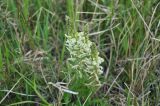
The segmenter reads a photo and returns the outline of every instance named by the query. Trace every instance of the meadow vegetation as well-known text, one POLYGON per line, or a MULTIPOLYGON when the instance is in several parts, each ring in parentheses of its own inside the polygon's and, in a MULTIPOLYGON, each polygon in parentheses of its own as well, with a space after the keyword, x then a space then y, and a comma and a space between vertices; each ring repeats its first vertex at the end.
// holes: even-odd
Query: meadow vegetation
POLYGON ((160 106, 160 0, 0 0, 0 106, 85 106, 160 106), (77 47, 76 42, 81 42, 77 47))

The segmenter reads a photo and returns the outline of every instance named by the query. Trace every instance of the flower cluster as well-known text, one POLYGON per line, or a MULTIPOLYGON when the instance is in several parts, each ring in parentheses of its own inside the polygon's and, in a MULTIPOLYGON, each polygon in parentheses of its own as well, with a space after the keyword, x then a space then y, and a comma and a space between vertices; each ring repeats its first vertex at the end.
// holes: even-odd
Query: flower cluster
POLYGON ((80 77, 82 77, 86 75, 89 79, 99 81, 98 75, 102 73, 102 66, 100 64, 104 61, 103 58, 99 57, 99 53, 97 49, 95 44, 89 40, 88 35, 83 32, 75 33, 74 36, 72 35, 65 35, 67 39, 66 42, 66 47, 68 50, 70 54, 70 58, 68 58, 68 63, 70 67, 74 70, 79 73, 80 77))

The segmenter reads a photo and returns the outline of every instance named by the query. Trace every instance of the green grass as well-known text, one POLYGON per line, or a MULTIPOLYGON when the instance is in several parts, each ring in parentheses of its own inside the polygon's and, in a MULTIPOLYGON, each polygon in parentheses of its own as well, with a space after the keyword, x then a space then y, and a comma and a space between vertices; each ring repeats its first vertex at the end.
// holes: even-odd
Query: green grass
POLYGON ((0 0, 0 105, 5 106, 34 106, 39 104, 41 106, 63 105, 72 106, 150 106, 156 106, 160 105, 160 48, 160 4, 159 0, 90 0, 0 0), (95 90, 90 90, 90 88, 84 86, 87 77, 79 81, 75 80, 78 76, 77 74, 74 75, 67 66, 67 59, 70 55, 65 46, 66 39, 65 34, 71 34, 78 31, 87 31, 91 41, 95 42, 100 53, 100 56, 104 58, 106 62, 103 62, 104 74, 99 76, 102 85, 95 90), (67 87, 70 91, 80 91, 78 95, 64 92, 61 87, 67 87), (65 19, 69 17, 69 21, 65 19), (62 85, 58 85, 61 81, 62 85))

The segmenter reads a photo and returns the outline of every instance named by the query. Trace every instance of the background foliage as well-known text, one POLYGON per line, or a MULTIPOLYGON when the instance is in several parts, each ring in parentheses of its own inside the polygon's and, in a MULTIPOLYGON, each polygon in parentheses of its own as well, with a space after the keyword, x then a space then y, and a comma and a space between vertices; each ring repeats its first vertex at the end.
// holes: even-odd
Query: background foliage
POLYGON ((54 105, 76 105, 94 106, 92 105, 109 106, 129 106, 133 105, 136 106, 140 105, 145 106, 156 106, 160 105, 160 85, 159 81, 160 75, 160 65, 159 67, 160 59, 160 12, 160 4, 159 0, 81 0, 0 0, 0 105, 25 105, 30 106, 39 104, 43 106, 54 105), (96 43, 97 47, 100 52, 100 55, 106 60, 103 64, 104 72, 100 77, 102 85, 99 89, 85 96, 77 95, 73 95, 69 93, 65 93, 62 88, 66 87, 70 90, 76 91, 77 89, 81 89, 81 93, 90 92, 85 88, 76 88, 79 83, 73 84, 72 78, 66 65, 66 60, 69 55, 65 47, 65 33, 69 31, 65 17, 69 16, 73 30, 78 31, 84 31, 87 23, 88 27, 88 31, 90 40, 96 43))

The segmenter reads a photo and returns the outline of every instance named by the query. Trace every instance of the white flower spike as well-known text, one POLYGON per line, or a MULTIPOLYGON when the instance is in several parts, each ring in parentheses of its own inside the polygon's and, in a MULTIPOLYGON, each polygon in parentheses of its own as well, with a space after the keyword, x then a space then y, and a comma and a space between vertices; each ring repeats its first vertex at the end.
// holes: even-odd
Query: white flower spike
MULTIPOLYGON (((97 78, 100 73, 101 75, 103 71, 101 70, 103 69, 101 65, 101 64, 104 60, 103 58, 99 57, 99 53, 94 43, 89 40, 87 34, 86 34, 83 32, 77 32, 74 36, 72 35, 65 35, 67 39, 65 44, 70 54, 70 57, 68 58, 68 62, 72 69, 77 71, 81 73, 82 77, 83 77, 84 72, 90 78, 97 80, 98 80, 97 78)), ((100 82, 99 80, 98 82, 100 82)))

